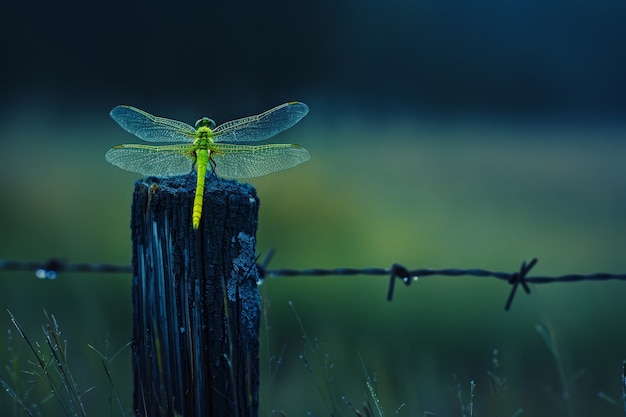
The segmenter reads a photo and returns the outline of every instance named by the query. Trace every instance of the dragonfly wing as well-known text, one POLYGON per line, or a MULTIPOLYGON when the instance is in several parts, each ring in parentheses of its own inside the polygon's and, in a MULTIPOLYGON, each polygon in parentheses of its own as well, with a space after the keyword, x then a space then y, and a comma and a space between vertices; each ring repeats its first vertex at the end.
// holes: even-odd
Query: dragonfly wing
POLYGON ((217 151, 213 153, 213 158, 215 162, 215 171, 218 176, 229 179, 246 178, 258 177, 278 171, 290 168, 305 162, 310 159, 310 153, 304 148, 298 145, 288 144, 272 144, 255 146, 220 144, 217 151))
POLYGON ((111 149, 106 153, 105 158, 107 161, 123 169, 148 176, 159 176, 157 177, 182 175, 190 173, 193 169, 195 160, 195 155, 191 146, 187 145, 151 146, 131 144, 133 145, 119 145, 111 149))
POLYGON ((192 126, 182 122, 170 119, 154 116, 142 110, 129 106, 116 106, 110 113, 111 117, 124 129, 130 133, 146 141, 153 142, 191 142, 195 139, 196 131, 192 126))
POLYGON ((222 124, 213 130, 215 142, 248 142, 265 140, 293 126, 307 114, 309 109, 306 104, 298 102, 289 102, 278 106, 258 115, 243 118, 230 121, 222 124))

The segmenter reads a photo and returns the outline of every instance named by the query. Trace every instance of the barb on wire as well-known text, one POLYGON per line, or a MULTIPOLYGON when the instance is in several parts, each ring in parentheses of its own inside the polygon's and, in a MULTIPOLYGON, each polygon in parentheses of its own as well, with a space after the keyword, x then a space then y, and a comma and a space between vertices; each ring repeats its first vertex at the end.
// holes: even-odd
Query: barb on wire
POLYGON ((510 280, 509 278, 509 283, 512 284, 512 288, 506 303, 505 306, 505 310, 508 311, 509 310, 514 297, 518 287, 521 284, 526 293, 530 295, 530 289, 527 283, 526 278, 528 273, 534 266, 538 261, 536 258, 533 258, 529 264, 526 264, 526 261, 523 261, 519 271, 512 274, 510 280))
MULTIPOLYGON (((262 264, 256 264, 260 282, 269 277, 330 276, 346 276, 363 275, 386 276, 390 277, 386 300, 392 301, 395 288, 396 279, 399 279, 407 286, 418 279, 430 276, 462 276, 489 277, 507 281, 512 287, 505 304, 505 310, 509 310, 519 286, 523 288, 526 293, 531 294, 529 284, 543 284, 561 282, 619 280, 626 280, 626 274, 598 273, 585 275, 579 274, 571 274, 551 277, 545 276, 527 276, 538 261, 535 257, 529 263, 523 262, 518 270, 513 272, 500 272, 481 269, 458 269, 454 268, 440 269, 420 269, 410 270, 402 265, 396 263, 389 268, 344 268, 324 269, 320 268, 302 269, 282 269, 268 270, 267 267, 274 253, 274 249, 270 249, 262 264)), ((45 262, 24 262, 0 260, 0 270, 10 270, 35 271, 36 277, 44 279, 55 279, 62 272, 132 273, 132 267, 125 265, 99 264, 88 264, 84 263, 70 264, 58 259, 53 258, 45 262)))

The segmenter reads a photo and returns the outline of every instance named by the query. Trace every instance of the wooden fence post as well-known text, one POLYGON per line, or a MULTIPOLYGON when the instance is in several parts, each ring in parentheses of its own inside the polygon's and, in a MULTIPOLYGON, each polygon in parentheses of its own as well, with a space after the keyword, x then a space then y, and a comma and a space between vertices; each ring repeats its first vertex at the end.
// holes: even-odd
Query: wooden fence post
POLYGON ((192 209, 195 175, 184 178, 147 179, 136 182, 132 207, 133 278, 132 287, 133 309, 133 338, 134 414, 141 417, 173 416, 192 417, 257 417, 258 411, 259 365, 258 361, 259 297, 256 280, 259 275, 255 265, 255 241, 259 201, 253 186, 207 177, 201 223, 198 231, 192 228, 192 209))

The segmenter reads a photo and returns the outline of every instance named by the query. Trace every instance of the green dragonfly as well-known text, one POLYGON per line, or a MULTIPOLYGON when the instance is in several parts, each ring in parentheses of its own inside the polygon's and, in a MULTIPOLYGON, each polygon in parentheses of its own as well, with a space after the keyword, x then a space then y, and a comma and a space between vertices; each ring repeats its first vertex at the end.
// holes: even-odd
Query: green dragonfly
POLYGON ((162 145, 122 144, 112 148, 104 155, 107 161, 123 169, 148 176, 164 177, 188 174, 193 170, 197 169, 197 181, 193 206, 192 219, 193 229, 199 228, 202 211, 205 177, 213 172, 221 177, 229 179, 249 178, 261 176, 296 166, 310 159, 310 153, 304 148, 295 144, 278 144, 244 145, 239 143, 252 142, 266 140, 296 124, 308 113, 308 106, 300 102, 288 102, 256 115, 230 121, 217 126, 213 120, 205 117, 196 122, 195 128, 183 122, 155 116, 136 108, 124 105, 115 107, 110 113, 111 117, 125 130, 143 140, 150 142, 175 143, 162 145), (206 169, 210 164, 212 169, 206 169))

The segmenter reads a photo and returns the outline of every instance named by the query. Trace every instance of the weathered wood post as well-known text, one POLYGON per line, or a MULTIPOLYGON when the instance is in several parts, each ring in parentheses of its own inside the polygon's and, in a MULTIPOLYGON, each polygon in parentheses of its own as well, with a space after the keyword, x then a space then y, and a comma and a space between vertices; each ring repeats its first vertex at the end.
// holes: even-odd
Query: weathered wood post
POLYGON ((142 417, 173 416, 192 417, 230 416, 245 417, 258 415, 258 354, 259 298, 256 281, 258 274, 255 264, 255 240, 259 202, 253 187, 233 181, 217 180, 214 176, 207 178, 202 219, 199 230, 192 229, 192 209, 195 175, 185 178, 146 179, 136 182, 132 208, 133 278, 132 287, 133 309, 133 338, 134 414, 142 417))

